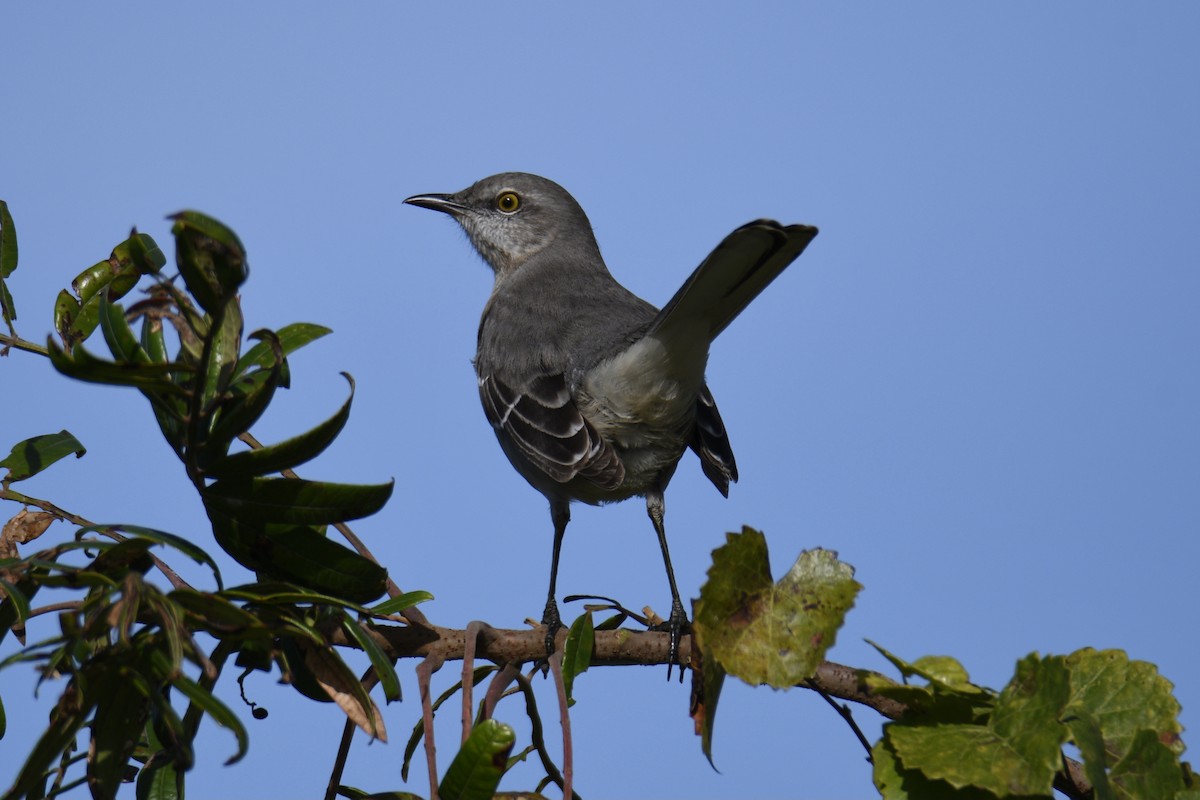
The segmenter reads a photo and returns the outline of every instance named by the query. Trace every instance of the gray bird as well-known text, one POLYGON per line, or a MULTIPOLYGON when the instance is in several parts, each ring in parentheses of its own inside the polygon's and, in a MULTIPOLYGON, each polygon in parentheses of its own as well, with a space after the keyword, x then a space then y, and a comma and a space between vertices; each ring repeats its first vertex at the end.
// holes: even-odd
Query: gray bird
POLYGON ((526 173, 505 173, 488 177, 455 194, 420 194, 405 199, 406 203, 447 213, 461 225, 476 250, 495 272, 495 283, 479 324, 475 365, 482 404, 501 446, 514 468, 549 501, 554 533, 549 591, 543 617, 549 654, 561 623, 556 600, 556 578, 561 547, 573 499, 596 505, 643 495, 662 550, 672 596, 669 663, 677 663, 679 641, 687 622, 670 561, 664 526, 664 492, 686 448, 698 455, 703 472, 725 497, 738 471, 722 420, 704 377, 710 343, 817 235, 816 227, 757 220, 735 230, 704 260, 661 311, 624 288, 607 270, 585 212, 571 195, 549 179, 526 173))

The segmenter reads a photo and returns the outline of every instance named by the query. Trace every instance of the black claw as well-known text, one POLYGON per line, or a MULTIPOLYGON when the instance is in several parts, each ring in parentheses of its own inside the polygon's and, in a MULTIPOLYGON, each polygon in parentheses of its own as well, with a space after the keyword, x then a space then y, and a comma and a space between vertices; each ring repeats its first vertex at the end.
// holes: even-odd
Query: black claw
POLYGON ((667 622, 651 627, 651 630, 665 631, 669 633, 668 670, 667 680, 670 681, 674 666, 678 665, 680 669, 679 679, 682 684, 684 677, 684 666, 679 658, 679 647, 683 633, 690 632, 691 626, 681 604, 673 603, 671 613, 667 622))
POLYGON ((542 620, 542 624, 546 626, 545 646, 548 658, 553 655, 555 649, 557 633, 563 627, 556 602, 553 597, 547 601, 542 620))

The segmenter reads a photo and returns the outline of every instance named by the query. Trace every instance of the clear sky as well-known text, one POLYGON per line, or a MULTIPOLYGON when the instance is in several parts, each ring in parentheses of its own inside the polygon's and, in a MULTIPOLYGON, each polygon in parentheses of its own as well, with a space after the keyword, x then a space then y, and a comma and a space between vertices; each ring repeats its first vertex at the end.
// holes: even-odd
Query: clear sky
MULTIPOLYGON (((807 547, 835 548, 865 586, 830 658, 887 671, 866 637, 905 657, 954 654, 980 683, 1000 688, 1022 655, 1112 647, 1157 664, 1176 685, 1190 733, 1200 730, 1195 566, 1200 553, 1200 268, 1195 241, 1200 200, 1200 9, 1196 4, 714 4, 165 4, 19 3, 0 16, 0 187, 20 230, 21 266, 11 281, 26 338, 45 336, 56 292, 138 226, 170 250, 168 213, 194 207, 231 224, 247 246, 253 274, 243 293, 248 329, 313 320, 337 332, 292 358, 293 386, 256 430, 264 441, 299 433, 329 415, 344 398, 343 369, 358 381, 354 413, 338 444, 303 473, 332 481, 397 481, 389 507, 356 527, 401 585, 435 593, 425 612, 438 624, 515 626, 541 614, 551 538, 545 501, 509 468, 479 408, 470 358, 491 275, 449 220, 400 203, 415 192, 454 191, 494 171, 531 170, 563 183, 588 211, 612 273, 642 297, 661 305, 723 234, 758 216, 819 225, 818 240, 713 346, 708 376, 730 432, 743 480, 722 500, 688 455, 667 494, 667 526, 682 594, 695 597, 723 533, 748 523, 767 532, 777 576, 807 547)), ((719 775, 707 766, 687 715, 688 691, 654 668, 591 671, 576 683, 577 788, 588 797, 862 797, 871 795, 869 768, 851 732, 816 696, 726 685, 714 743, 719 775)), ((23 486, 94 520, 135 522, 186 534, 216 553, 200 504, 136 393, 66 381, 39 358, 16 352, 0 364, 0 445, 67 427, 90 451, 23 486)), ((246 688, 272 715, 259 723, 228 694, 251 730, 251 755, 227 769, 233 739, 208 724, 189 785, 193 796, 314 796, 323 789, 343 722, 334 706, 303 703, 260 673, 246 688)), ((597 593, 669 611, 660 557, 641 502, 575 510, 564 551, 560 593, 597 593)), ((345 780, 369 790, 398 789, 401 748, 419 714, 410 666, 401 672, 408 702, 384 710, 393 743, 355 746, 345 780)), ((33 676, 6 671, 2 685, 10 732, 0 743, 0 785, 8 786, 48 708, 28 704, 33 676)), ((459 735, 450 714, 441 724, 443 762, 459 735)), ((874 739, 879 724, 865 708, 855 715, 874 739)), ((503 786, 530 788, 529 769, 503 786)))

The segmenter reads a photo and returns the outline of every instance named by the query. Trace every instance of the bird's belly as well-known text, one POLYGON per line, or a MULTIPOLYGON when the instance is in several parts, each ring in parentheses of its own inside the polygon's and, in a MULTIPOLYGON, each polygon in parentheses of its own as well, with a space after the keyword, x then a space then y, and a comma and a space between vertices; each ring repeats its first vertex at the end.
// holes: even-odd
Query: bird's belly
POLYGON ((605 439, 617 447, 627 474, 620 491, 626 497, 642 493, 656 483, 665 471, 668 476, 686 448, 695 416, 695 409, 707 355, 702 349, 681 359, 677 348, 672 359, 663 344, 652 339, 643 339, 628 350, 593 369, 577 391, 576 399, 582 413, 605 439))

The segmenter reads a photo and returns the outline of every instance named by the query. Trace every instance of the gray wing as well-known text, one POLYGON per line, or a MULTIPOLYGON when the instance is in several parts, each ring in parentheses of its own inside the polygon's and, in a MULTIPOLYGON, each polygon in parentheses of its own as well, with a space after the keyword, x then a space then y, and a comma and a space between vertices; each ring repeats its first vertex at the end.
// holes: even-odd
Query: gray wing
POLYGON ((667 333, 675 325, 689 325, 692 320, 702 318, 708 322, 710 342, 770 283, 799 256, 818 233, 815 227, 804 225, 782 225, 772 220, 762 219, 743 225, 724 238, 706 259, 702 262, 651 323, 649 333, 667 333))
POLYGON ((624 467, 613 447, 603 439, 592 425, 580 412, 571 396, 564 375, 541 375, 519 389, 509 385, 494 373, 479 377, 479 390, 486 416, 498 433, 508 439, 532 466, 559 483, 566 483, 577 477, 585 478, 606 490, 617 489, 624 479, 624 467))

